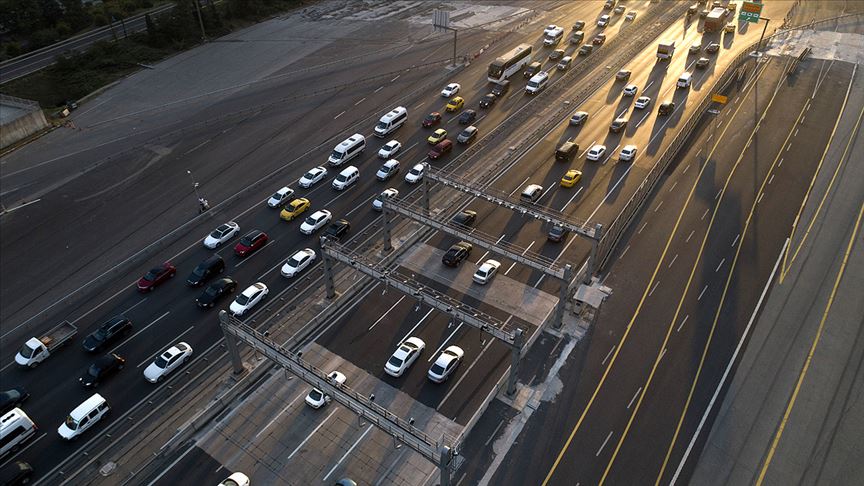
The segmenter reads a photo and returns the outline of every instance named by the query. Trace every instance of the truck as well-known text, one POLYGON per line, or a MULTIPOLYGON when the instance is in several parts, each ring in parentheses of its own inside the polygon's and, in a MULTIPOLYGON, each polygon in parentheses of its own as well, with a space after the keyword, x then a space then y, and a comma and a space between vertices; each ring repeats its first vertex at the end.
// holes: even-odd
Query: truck
POLYGON ((664 41, 659 44, 657 52, 657 58, 660 60, 671 60, 675 50, 675 41, 664 41))
POLYGON ((727 14, 728 13, 727 9, 723 7, 717 7, 710 11, 704 22, 704 32, 718 32, 725 26, 727 14))
POLYGON ((34 368, 47 358, 60 347, 68 343, 77 333, 77 327, 66 320, 42 334, 40 338, 30 337, 15 356, 15 361, 18 365, 31 368, 34 368))

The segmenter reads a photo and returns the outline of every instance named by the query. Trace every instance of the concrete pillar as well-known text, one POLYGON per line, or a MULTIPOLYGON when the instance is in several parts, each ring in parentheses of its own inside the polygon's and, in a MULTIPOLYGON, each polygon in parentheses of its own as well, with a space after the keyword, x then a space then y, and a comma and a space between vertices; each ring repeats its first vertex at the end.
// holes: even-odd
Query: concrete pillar
POLYGON ((568 298, 568 291, 569 285, 572 279, 572 266, 569 264, 565 264, 563 275, 559 292, 559 301, 556 306, 555 313, 553 320, 553 325, 555 329, 560 329, 562 325, 565 308, 568 298))
POLYGON ((514 341, 511 347, 511 365, 509 373, 506 393, 509 397, 515 395, 518 376, 519 364, 521 358, 520 354, 523 342, 523 332, 521 328, 517 328, 514 334, 514 341))
POLYGON ((441 446, 439 450, 440 454, 439 458, 440 480, 440 486, 450 486, 450 468, 449 468, 452 457, 450 448, 446 446, 441 446))
POLYGON ((595 236, 592 240, 592 245, 589 257, 587 271, 583 283, 590 283, 592 277, 598 270, 597 256, 599 243, 602 238, 602 232, 603 228, 602 224, 598 223, 595 226, 595 236))
POLYGON ((231 325, 229 315, 225 310, 221 310, 219 313, 220 326, 223 332, 229 357, 231 360, 234 374, 237 375, 244 373, 245 369, 239 351, 236 338, 231 334, 226 331, 227 326, 231 325))
POLYGON ((392 241, 392 214, 386 201, 383 204, 384 237, 384 250, 389 252, 393 250, 392 241))
MULTIPOLYGON (((428 217, 430 213, 430 203, 429 184, 428 179, 424 176, 422 183, 422 189, 423 203, 424 215, 428 217)), ((429 171, 429 167, 427 163, 427 166, 425 170, 429 171)))
POLYGON ((320 239, 323 261, 325 281, 326 295, 326 299, 332 299, 336 296, 333 269, 333 262, 330 256, 325 252, 323 250, 327 243, 326 237, 321 237, 320 239))

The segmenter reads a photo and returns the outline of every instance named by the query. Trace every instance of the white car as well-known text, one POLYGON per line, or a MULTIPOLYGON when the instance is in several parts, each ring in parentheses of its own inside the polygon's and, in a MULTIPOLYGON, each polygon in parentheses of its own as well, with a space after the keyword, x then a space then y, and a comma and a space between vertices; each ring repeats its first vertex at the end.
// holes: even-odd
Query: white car
POLYGON ((450 98, 458 93, 461 87, 460 83, 449 83, 441 92, 441 96, 446 98, 450 98))
POLYGON ((208 235, 203 241, 204 246, 210 249, 214 249, 226 242, 230 240, 239 233, 240 229, 239 225, 235 222, 231 221, 220 226, 208 235))
POLYGON ((400 167, 400 162, 395 159, 391 159, 384 163, 381 167, 376 174, 376 178, 380 181, 386 181, 398 172, 400 167))
MULTIPOLYGON (((305 399, 307 404, 314 409, 318 409, 325 405, 330 399, 330 397, 326 395, 320 390, 316 388, 313 388, 305 399)), ((346 376, 338 371, 334 371, 327 375, 328 380, 334 385, 341 386, 345 384, 346 380, 346 376)))
POLYGON ((389 159, 398 152, 402 147, 401 143, 396 140, 391 140, 384 145, 378 152, 378 157, 384 159, 389 159))
POLYGON ((636 145, 626 145, 619 153, 619 161, 632 161, 636 156, 638 149, 636 145))
POLYGON ((606 151, 606 146, 601 144, 596 144, 590 148, 588 152, 586 158, 589 160, 596 161, 602 158, 606 151))
POLYGON ((651 102, 651 98, 647 96, 641 96, 636 100, 634 104, 634 108, 639 109, 643 109, 649 106, 650 102, 651 102))
POLYGON ((269 293, 269 289, 262 282, 257 282, 246 289, 230 304, 229 311, 236 316, 242 316, 257 304, 269 293))
POLYGON ((555 24, 549 24, 544 30, 544 36, 550 35, 555 33, 559 27, 555 24))
POLYGON ((316 257, 315 251, 307 247, 306 249, 300 250, 294 253, 281 268, 281 276, 288 278, 293 277, 306 268, 315 261, 316 257))
POLYGON ((441 383, 447 380, 453 373, 461 362, 464 356, 464 352, 460 347, 453 345, 443 350, 427 373, 429 380, 435 383, 441 383))
POLYGON ((638 88, 635 84, 629 84, 623 88, 622 92, 624 96, 629 97, 635 96, 637 94, 638 88))
POLYGON ((474 282, 483 285, 489 282, 497 272, 501 264, 497 260, 489 259, 478 268, 473 276, 474 282))
POLYGON ((250 486, 250 480, 248 476, 241 472, 234 472, 217 486, 250 486))
POLYGON ((402 343, 399 346, 385 365, 385 372, 394 377, 400 377, 413 363, 419 356, 425 348, 425 343, 420 339, 416 337, 409 337, 402 343))
POLYGON ((412 184, 420 181, 423 177, 425 168, 423 164, 416 164, 405 176, 405 181, 412 184))
POLYGON ((301 233, 310 235, 324 226, 331 220, 332 216, 331 212, 327 210, 319 210, 314 213, 306 218, 306 219, 300 227, 301 233))
POLYGON ((381 211, 383 210, 383 206, 382 199, 389 199, 399 196, 399 191, 394 188, 389 188, 384 190, 380 195, 373 200, 372 205, 374 210, 381 211))
POLYGON ((144 370, 144 377, 151 383, 155 383, 160 382, 169 374, 191 359, 193 351, 191 347, 185 342, 180 342, 165 351, 152 363, 144 370))
POLYGON ((272 208, 276 208, 280 207, 284 205, 294 193, 295 191, 286 186, 284 186, 273 194, 268 200, 267 205, 272 208))
POLYGON ((597 26, 600 27, 605 27, 609 24, 610 18, 610 17, 611 16, 603 14, 597 22, 597 26))
POLYGON ((308 188, 319 182, 324 179, 327 175, 327 170, 323 167, 319 166, 311 169, 300 179, 298 183, 300 187, 304 188, 308 188))

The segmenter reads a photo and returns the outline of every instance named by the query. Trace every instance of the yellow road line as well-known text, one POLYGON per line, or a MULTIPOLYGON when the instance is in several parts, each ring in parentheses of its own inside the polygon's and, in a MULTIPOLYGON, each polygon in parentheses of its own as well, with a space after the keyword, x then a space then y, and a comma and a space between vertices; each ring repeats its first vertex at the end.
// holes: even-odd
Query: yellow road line
POLYGON ((788 422, 789 417, 794 406, 802 384, 810 366, 816 348, 821 338, 822 332, 841 280, 844 274, 848 259, 856 239, 864 210, 864 203, 862 203, 857 220, 847 246, 843 259, 822 317, 806 360, 800 373, 792 395, 788 403, 783 417, 771 445, 769 451, 756 482, 756 486, 761 486, 774 455, 783 432, 788 422))
MULTIPOLYGON (((643 391, 638 400, 619 439, 601 478, 600 484, 603 484, 632 425, 644 399, 648 392, 661 359, 667 346, 668 342, 691 286, 694 277, 697 270, 715 219, 728 187, 747 150, 742 150, 725 181, 713 210, 709 224, 699 249, 697 257, 692 266, 690 274, 674 314, 668 326, 666 334, 655 359, 648 377, 643 387, 643 391)), ((762 123, 780 89, 775 89, 769 101, 751 132, 744 146, 749 146, 757 132, 756 128, 762 123)))
MULTIPOLYGON (((713 146, 698 174, 677 219, 649 281, 646 286, 640 301, 621 338, 612 357, 586 406, 553 463, 542 484, 546 486, 549 482, 585 418, 604 383, 618 356, 647 297, 674 238, 684 214, 691 201, 697 185, 708 165, 708 162, 731 124, 727 123, 720 136, 716 138, 713 146)), ((767 65, 766 63, 757 74, 744 96, 749 95, 767 65)), ((740 103, 730 118, 731 120, 745 104, 740 103)))

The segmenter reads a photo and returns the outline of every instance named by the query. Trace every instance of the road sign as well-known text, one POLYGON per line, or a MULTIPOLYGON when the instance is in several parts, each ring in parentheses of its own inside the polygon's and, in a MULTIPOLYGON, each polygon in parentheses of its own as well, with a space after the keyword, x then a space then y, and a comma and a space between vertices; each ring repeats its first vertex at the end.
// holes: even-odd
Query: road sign
POLYGON ((741 8, 739 15, 739 21, 744 21, 754 23, 758 23, 761 14, 762 6, 763 6, 761 2, 748 1, 744 1, 741 8))
POLYGON ((437 32, 439 29, 447 29, 449 26, 449 11, 434 9, 433 12, 433 27, 437 32))
POLYGON ((718 94, 712 94, 712 101, 717 102, 722 104, 726 104, 728 99, 727 96, 722 95, 718 94))

